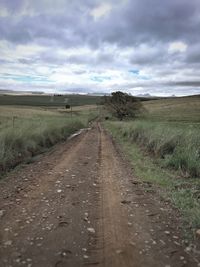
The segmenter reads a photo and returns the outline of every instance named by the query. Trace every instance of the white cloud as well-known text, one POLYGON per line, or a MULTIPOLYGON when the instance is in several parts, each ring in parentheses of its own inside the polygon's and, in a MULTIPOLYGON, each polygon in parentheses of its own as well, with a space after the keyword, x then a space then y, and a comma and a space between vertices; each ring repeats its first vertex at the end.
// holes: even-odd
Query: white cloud
POLYGON ((97 20, 106 15, 109 14, 112 8, 112 5, 108 3, 104 3, 95 8, 91 11, 91 15, 93 16, 95 20, 97 20))
POLYGON ((170 43, 168 50, 169 53, 184 52, 187 50, 187 44, 183 43, 185 42, 177 41, 179 42, 174 42, 170 43))
POLYGON ((0 17, 7 17, 9 14, 6 8, 2 7, 0 10, 0 17))
POLYGON ((33 55, 38 55, 38 53, 44 51, 45 49, 45 48, 38 45, 31 44, 29 45, 16 45, 18 46, 13 45, 7 41, 0 41, 0 48, 1 54, 0 52, 1 59, 12 60, 14 60, 20 58, 27 58, 35 56, 33 55))

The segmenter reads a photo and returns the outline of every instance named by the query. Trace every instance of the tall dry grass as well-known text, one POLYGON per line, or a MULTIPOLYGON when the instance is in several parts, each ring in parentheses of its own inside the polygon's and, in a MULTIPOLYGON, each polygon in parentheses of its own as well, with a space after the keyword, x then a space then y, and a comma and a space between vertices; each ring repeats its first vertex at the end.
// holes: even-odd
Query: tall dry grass
POLYGON ((116 128, 118 134, 122 136, 131 142, 136 142, 141 147, 147 151, 153 156, 160 159, 160 163, 164 166, 173 168, 180 171, 183 175, 187 176, 200 177, 200 125, 194 124, 169 123, 167 122, 163 123, 154 121, 154 122, 143 120, 137 120, 139 121, 125 122, 111 122, 112 126, 116 128))
POLYGON ((73 114, 72 118, 69 114, 61 114, 57 112, 30 109, 28 108, 11 108, 5 107, 4 110, 1 106, 0 121, 0 172, 7 170, 10 168, 15 166, 19 163, 41 152, 58 142, 64 140, 73 133, 81 128, 87 127, 88 123, 96 116, 95 110, 93 111, 80 112, 80 114, 73 114))

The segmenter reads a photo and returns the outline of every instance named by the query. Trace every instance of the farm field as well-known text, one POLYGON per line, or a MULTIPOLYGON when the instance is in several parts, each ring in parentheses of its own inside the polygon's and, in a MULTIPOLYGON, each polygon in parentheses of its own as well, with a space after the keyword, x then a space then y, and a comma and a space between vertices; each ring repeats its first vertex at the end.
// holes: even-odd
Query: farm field
POLYGON ((185 123, 183 122, 194 123, 200 123, 200 95, 196 95, 198 96, 193 96, 177 98, 170 98, 158 100, 152 100, 143 102, 144 107, 147 111, 146 117, 150 119, 151 120, 168 121, 173 122, 178 122, 185 123))
POLYGON ((63 107, 67 104, 74 106, 93 105, 100 103, 101 97, 97 96, 87 95, 39 95, 1 95, 0 93, 0 105, 10 105, 31 106, 38 106, 49 107, 63 107))

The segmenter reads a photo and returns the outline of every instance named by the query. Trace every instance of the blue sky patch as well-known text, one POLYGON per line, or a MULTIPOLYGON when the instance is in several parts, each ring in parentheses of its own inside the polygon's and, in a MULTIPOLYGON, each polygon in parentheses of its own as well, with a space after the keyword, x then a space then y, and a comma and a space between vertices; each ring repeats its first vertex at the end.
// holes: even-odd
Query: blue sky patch
POLYGON ((36 76, 20 75, 14 75, 6 73, 2 73, 4 74, 0 74, 0 79, 5 80, 12 80, 22 82, 26 82, 30 83, 35 82, 49 82, 49 80, 45 77, 40 76, 36 76))
POLYGON ((150 80, 151 78, 145 75, 140 75, 140 71, 136 69, 132 69, 134 70, 129 70, 128 72, 135 76, 136 77, 138 78, 136 79, 143 80, 150 80))
POLYGON ((91 80, 96 82, 100 82, 100 83, 106 80, 111 80, 111 77, 107 76, 95 76, 91 78, 91 80))
POLYGON ((131 69, 133 70, 129 70, 128 72, 134 75, 139 75, 140 71, 136 69, 131 69))

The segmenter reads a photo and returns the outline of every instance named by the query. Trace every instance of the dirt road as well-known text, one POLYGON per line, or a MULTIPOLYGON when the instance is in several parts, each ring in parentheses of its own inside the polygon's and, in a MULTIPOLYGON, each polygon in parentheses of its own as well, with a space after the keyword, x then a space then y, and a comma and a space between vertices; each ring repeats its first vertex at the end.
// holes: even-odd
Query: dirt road
POLYGON ((6 177, 0 181, 0 266, 4 267, 11 266, 43 267, 52 266, 59 267, 68 266, 73 267, 80 266, 131 267, 144 266, 161 267, 198 266, 197 255, 190 252, 191 248, 183 245, 176 211, 172 209, 168 203, 160 200, 152 185, 141 181, 133 176, 133 171, 108 134, 102 128, 97 122, 93 127, 67 142, 57 145, 50 151, 40 156, 31 164, 18 167, 6 177))

